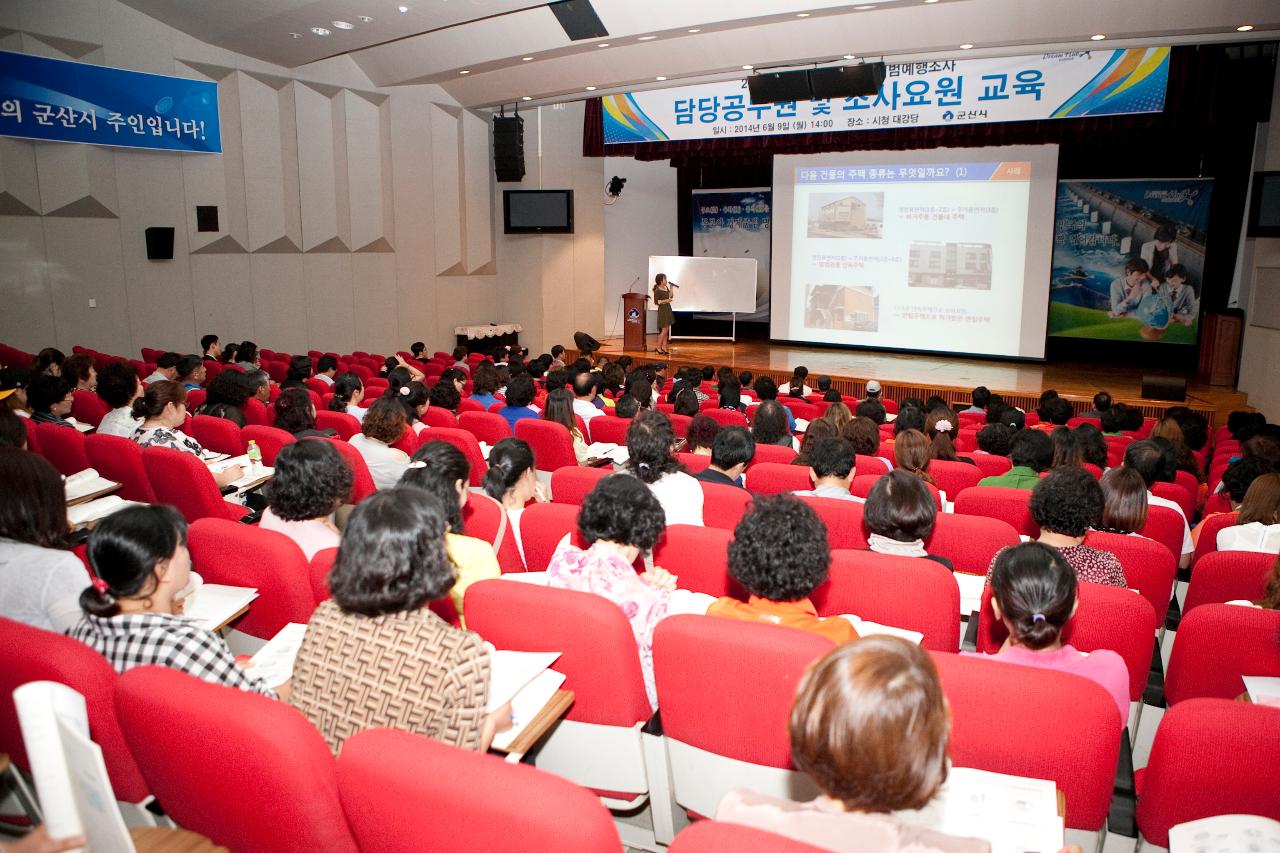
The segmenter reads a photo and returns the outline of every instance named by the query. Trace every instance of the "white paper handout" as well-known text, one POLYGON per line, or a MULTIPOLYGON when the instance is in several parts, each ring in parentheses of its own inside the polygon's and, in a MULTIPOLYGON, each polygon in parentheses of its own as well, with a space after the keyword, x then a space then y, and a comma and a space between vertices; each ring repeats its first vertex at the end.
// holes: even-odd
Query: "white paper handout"
POLYGON ((986 583, 985 576, 956 571, 953 575, 959 589, 960 599, 960 616, 967 616, 979 610, 983 593, 986 583))
POLYGON ((538 674, 511 699, 513 723, 511 728, 495 734, 491 747, 501 750, 507 749, 526 727, 548 703, 566 679, 565 675, 553 670, 547 669, 538 674))
POLYGON ((489 699, 486 711, 492 712, 513 699, 517 693, 559 658, 561 652, 521 652, 490 649, 490 676, 489 699))
POLYGON ((1271 851, 1280 850, 1280 822, 1263 816, 1234 814, 1213 816, 1177 825, 1169 830, 1169 853, 1236 853, 1240 851, 1271 851))
POLYGON ((906 822, 930 827, 949 835, 986 839, 991 845, 993 853, 1057 853, 1064 844, 1064 822, 1057 812, 1057 791, 1054 781, 1033 779, 968 768, 951 767, 944 787, 924 809, 894 813, 906 822))
POLYGON ((600 459, 606 458, 618 464, 625 464, 629 458, 629 453, 626 447, 610 442, 594 442, 587 446, 588 457, 600 459))
POLYGON ((251 666, 248 671, 253 675, 262 679, 270 686, 277 687, 289 680, 293 674, 293 667, 306 631, 306 623, 288 623, 264 646, 250 658, 251 666))
POLYGON ((64 485, 67 502, 77 500, 91 494, 121 485, 119 483, 102 477, 96 469, 88 468, 65 478, 64 485))
POLYGON ((183 615, 197 620, 207 630, 216 631, 242 609, 258 597, 258 589, 206 583, 200 586, 197 592, 187 599, 183 611, 183 615))
POLYGON ((852 623, 859 637, 877 635, 894 636, 916 644, 922 643, 924 633, 907 629, 887 625, 863 619, 855 615, 844 614, 840 617, 852 623))
POLYGON ((106 517, 130 506, 139 506, 144 505, 138 502, 126 500, 115 495, 110 495, 67 508, 68 522, 74 526, 80 526, 106 517))
POLYGON ((1249 676, 1249 674, 1241 677, 1252 704, 1280 707, 1280 677, 1249 676))

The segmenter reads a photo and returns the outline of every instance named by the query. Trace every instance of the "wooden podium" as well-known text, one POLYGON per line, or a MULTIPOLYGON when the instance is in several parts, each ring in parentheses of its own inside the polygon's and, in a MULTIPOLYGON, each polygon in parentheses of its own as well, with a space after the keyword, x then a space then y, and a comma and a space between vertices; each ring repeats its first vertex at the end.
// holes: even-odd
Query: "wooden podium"
POLYGON ((623 303, 624 325, 624 348, 630 350, 646 350, 646 314, 648 295, 641 293, 625 293, 621 297, 623 303))

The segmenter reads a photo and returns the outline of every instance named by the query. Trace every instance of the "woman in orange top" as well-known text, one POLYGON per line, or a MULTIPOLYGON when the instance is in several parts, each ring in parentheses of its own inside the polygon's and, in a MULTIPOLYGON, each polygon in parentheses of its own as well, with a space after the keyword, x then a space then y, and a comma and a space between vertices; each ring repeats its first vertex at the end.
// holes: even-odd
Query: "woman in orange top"
POLYGON ((707 611, 708 615, 784 626, 818 634, 838 644, 858 638, 851 622, 841 617, 820 617, 808 596, 827 579, 830 554, 825 527, 811 507, 796 497, 781 495, 769 498, 758 498, 736 527, 734 538, 728 549, 729 574, 746 588, 750 596, 745 603, 731 597, 719 598, 707 611))

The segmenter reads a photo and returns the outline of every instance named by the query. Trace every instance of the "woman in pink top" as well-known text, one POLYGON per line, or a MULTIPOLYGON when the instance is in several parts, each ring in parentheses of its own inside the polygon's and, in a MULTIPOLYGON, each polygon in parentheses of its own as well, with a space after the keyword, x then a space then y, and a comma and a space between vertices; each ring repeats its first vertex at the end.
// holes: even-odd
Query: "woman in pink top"
POLYGON ((332 518, 336 508, 349 499, 353 480, 352 471, 332 443, 324 439, 309 438, 284 446, 277 455, 273 475, 264 490, 268 505, 258 526, 286 535, 298 545, 309 561, 317 551, 338 547, 340 536, 332 518))
POLYGON ((1038 542, 1029 542, 1002 550, 991 573, 992 607, 996 618, 1002 620, 1009 632, 1008 638, 996 655, 983 655, 995 660, 1067 672, 1095 681, 1111 693, 1120 712, 1122 726, 1127 724, 1129 713, 1129 674, 1123 659, 1114 651, 1100 649, 1086 654, 1061 641, 1061 630, 1078 608, 1076 573, 1058 548, 1038 542))

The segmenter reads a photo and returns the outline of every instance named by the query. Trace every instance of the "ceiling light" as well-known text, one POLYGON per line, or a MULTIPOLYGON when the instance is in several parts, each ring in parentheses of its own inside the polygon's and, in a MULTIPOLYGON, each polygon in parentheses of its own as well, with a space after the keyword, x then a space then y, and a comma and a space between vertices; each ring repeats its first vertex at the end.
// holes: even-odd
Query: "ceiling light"
POLYGON ((960 49, 965 50, 973 49, 974 45, 970 43, 960 44, 960 49))
POLYGON ((1096 41, 1100 41, 1105 39, 1107 35, 1099 33, 1094 35, 1090 36, 1090 40, 1096 41))
POLYGON ((587 86, 586 89, 588 91, 594 91, 598 88, 595 86, 587 86))
POLYGON ((753 65, 747 64, 748 65, 743 65, 740 67, 744 70, 751 70, 755 67, 753 65))
POLYGON ((312 33, 318 36, 325 37, 331 34, 330 30, 322 27, 314 27, 310 29, 312 33))
POLYGON ((301 34, 294 32, 289 32, 289 37, 293 39, 298 39, 302 38, 301 34))
POLYGON ((802 13, 798 13, 797 12, 796 17, 801 18, 805 18, 809 17, 811 13, 803 12, 802 13))
POLYGON ((373 18, 365 15, 361 15, 356 18, 362 23, 373 23, 373 18))
POLYGON ((856 58, 856 56, 851 54, 847 54, 842 57, 846 60, 852 60, 856 58))
POLYGON ((666 81, 668 78, 665 76, 658 76, 654 78, 657 81, 666 81))
POLYGON ((398 11, 403 14, 409 11, 409 6, 402 5, 398 7, 398 11))
POLYGON ((461 75, 465 75, 470 73, 470 71, 468 70, 460 70, 459 73, 461 75))
POLYGON ((531 61, 533 61, 534 57, 530 56, 524 56, 526 57, 522 57, 522 61, 526 62, 531 61))
POLYGON ((653 40, 658 37, 654 35, 645 35, 647 36, 642 36, 637 39, 639 41, 648 41, 653 40))
POLYGON ((610 46, 609 43, 600 43, 596 45, 596 47, 601 48, 606 48, 610 46))
POLYGON ((532 96, 522 96, 522 100, 524 101, 528 101, 532 100, 532 96))
POLYGON ((334 27, 338 29, 345 30, 350 30, 354 29, 354 25, 350 23, 345 21, 336 20, 332 22, 334 27))
POLYGON ((1253 25, 1244 24, 1246 25, 1237 26, 1236 30, 1239 32, 1246 32, 1250 31, 1254 29, 1253 25))
POLYGON ((926 4, 933 4, 939 2, 939 0, 924 0, 925 5, 926 4))
POLYGON ((688 33, 698 33, 702 31, 698 28, 692 28, 687 30, 688 33))

